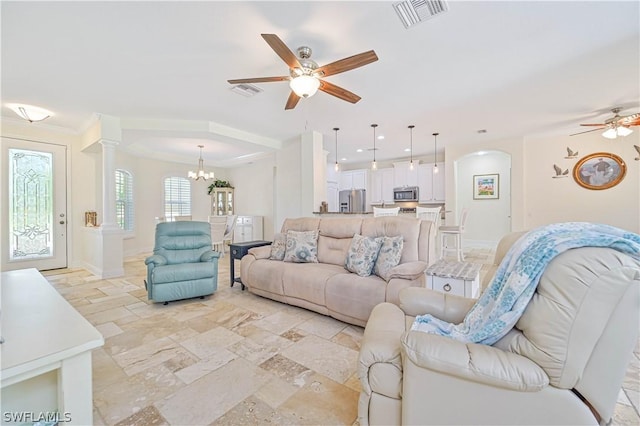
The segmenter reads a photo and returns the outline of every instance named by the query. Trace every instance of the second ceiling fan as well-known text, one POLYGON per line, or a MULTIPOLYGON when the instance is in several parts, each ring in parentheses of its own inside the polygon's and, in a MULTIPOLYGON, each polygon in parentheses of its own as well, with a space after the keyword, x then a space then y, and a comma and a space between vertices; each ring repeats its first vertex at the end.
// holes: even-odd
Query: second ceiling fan
POLYGON ((322 79, 323 78, 363 66, 378 60, 377 54, 372 50, 342 59, 320 67, 316 62, 310 59, 312 51, 309 47, 303 46, 297 49, 298 57, 291 51, 276 34, 261 34, 263 38, 276 53, 289 67, 289 76, 263 77, 228 80, 229 84, 257 83, 289 81, 292 90, 286 103, 285 110, 294 109, 301 97, 310 97, 319 90, 351 103, 356 103, 361 99, 358 95, 322 79))

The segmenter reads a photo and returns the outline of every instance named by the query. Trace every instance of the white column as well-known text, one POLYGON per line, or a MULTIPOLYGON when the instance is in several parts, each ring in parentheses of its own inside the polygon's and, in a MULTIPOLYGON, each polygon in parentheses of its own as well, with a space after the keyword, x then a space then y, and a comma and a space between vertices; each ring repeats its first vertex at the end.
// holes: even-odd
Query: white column
POLYGON ((106 139, 102 139, 98 142, 102 145, 102 165, 103 213, 103 219, 101 227, 106 230, 118 228, 115 216, 116 207, 115 180, 115 148, 118 144, 118 142, 106 139))

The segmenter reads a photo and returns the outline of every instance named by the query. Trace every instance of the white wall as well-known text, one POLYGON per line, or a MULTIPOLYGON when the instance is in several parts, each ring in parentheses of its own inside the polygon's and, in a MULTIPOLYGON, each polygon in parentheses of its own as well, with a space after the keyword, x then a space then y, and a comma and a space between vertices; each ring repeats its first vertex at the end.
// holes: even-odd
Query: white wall
POLYGON ((464 238, 467 245, 488 246, 494 246, 505 235, 511 231, 511 196, 511 181, 510 177, 511 161, 509 154, 497 151, 483 151, 484 155, 472 154, 467 155, 455 162, 457 183, 456 188, 456 198, 457 214, 463 208, 470 209, 465 230, 464 238), (473 199, 473 176, 484 174, 499 174, 499 199, 473 199))
MULTIPOLYGON (((186 176, 190 166, 185 164, 160 161, 133 156, 116 149, 115 167, 132 172, 134 185, 135 227, 133 234, 125 237, 124 242, 124 255, 129 256, 152 251, 155 238, 155 217, 164 216, 164 178, 172 176, 186 176)), ((193 220, 207 221, 210 213, 211 198, 208 194, 208 186, 212 184, 211 180, 206 181, 191 181, 191 203, 193 220)), ((207 168, 208 171, 214 171, 216 179, 228 180, 226 169, 207 168)))
POLYGON ((640 145, 640 132, 636 128, 632 135, 614 140, 604 139, 599 131, 571 137, 567 136, 490 141, 481 144, 457 145, 446 147, 446 176, 447 210, 457 211, 454 162, 480 149, 502 151, 511 156, 511 215, 513 231, 525 230, 546 224, 565 221, 584 221, 605 223, 638 233, 640 229, 640 161, 633 161, 637 154, 632 145, 640 145), (553 180, 554 171, 553 164, 570 169, 570 175, 576 162, 585 155, 596 152, 610 152, 618 155, 626 161, 627 173, 623 181, 615 187, 599 191, 589 190, 581 187, 570 177, 553 180), (564 158, 567 154, 566 147, 579 152, 578 158, 569 160, 564 158))
MULTIPOLYGON (((47 143, 53 143, 67 146, 68 151, 67 158, 68 176, 67 185, 67 223, 68 245, 68 260, 70 266, 78 266, 82 257, 83 235, 81 229, 84 225, 84 212, 94 208, 96 195, 94 190, 96 185, 96 177, 94 173, 95 166, 91 157, 80 152, 81 140, 80 136, 65 130, 45 125, 34 125, 30 123, 10 120, 3 120, 1 130, 3 137, 9 137, 47 143)), ((7 230, 3 229, 1 233, 3 250, 8 250, 7 230)))
POLYGON ((272 154, 267 157, 255 161, 251 164, 241 166, 228 170, 230 182, 234 188, 236 214, 240 215, 263 216, 263 238, 267 240, 272 240, 274 232, 274 171, 276 155, 272 154))
POLYGON ((573 221, 583 221, 605 223, 638 233, 640 229, 640 162, 633 159, 638 156, 632 145, 640 145, 640 132, 637 128, 632 135, 612 140, 604 139, 599 131, 571 137, 562 137, 526 140, 525 147, 526 168, 525 173, 525 226, 530 228, 554 222, 573 221), (618 155, 626 162, 627 170, 625 178, 617 186, 604 190, 589 190, 578 185, 572 176, 574 166, 583 156, 599 152, 608 152, 618 155), (553 163, 564 169, 569 169, 569 177, 554 179, 553 163), (576 159, 565 159, 567 146, 580 153, 576 159))

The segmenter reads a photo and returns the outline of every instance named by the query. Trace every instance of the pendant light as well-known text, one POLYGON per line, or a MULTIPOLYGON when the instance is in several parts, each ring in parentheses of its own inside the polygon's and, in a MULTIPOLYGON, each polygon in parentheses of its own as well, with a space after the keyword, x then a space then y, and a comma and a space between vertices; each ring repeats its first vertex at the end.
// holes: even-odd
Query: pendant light
POLYGON ((338 135, 337 137, 338 132, 340 129, 336 127, 332 129, 335 131, 335 170, 336 172, 339 171, 338 156, 338 135))
POLYGON ((203 145, 197 145, 200 149, 200 157, 198 163, 198 168, 195 172, 190 170, 188 173, 188 178, 192 179, 197 181, 201 179, 205 180, 214 178, 214 173, 212 172, 209 173, 204 171, 203 163, 202 152, 203 145))
POLYGON ((409 168, 410 170, 414 170, 414 167, 412 153, 412 137, 414 125, 409 125, 408 127, 410 130, 410 161, 409 168))
POLYGON ((434 162, 433 173, 436 174, 438 173, 437 154, 437 135, 438 137, 439 133, 433 133, 434 139, 434 162))
POLYGON ((373 129, 373 160, 371 166, 372 171, 376 171, 377 169, 376 156, 375 157, 376 151, 376 144, 375 146, 376 138, 376 130, 377 124, 370 124, 373 129))

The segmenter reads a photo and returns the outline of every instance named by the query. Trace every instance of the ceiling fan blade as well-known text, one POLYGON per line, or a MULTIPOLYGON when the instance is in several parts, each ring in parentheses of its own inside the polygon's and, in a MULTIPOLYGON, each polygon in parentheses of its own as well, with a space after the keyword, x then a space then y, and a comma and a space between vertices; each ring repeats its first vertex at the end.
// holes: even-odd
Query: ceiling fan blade
POLYGON ((580 124, 580 126, 598 126, 602 127, 607 125, 604 123, 599 123, 597 124, 580 124))
POLYGON ((619 122, 620 125, 629 126, 635 126, 640 125, 640 112, 639 114, 635 114, 622 118, 619 122))
POLYGON ((607 127, 600 127, 600 128, 588 130, 586 131, 572 134, 569 136, 573 136, 577 135, 591 132, 605 129, 607 127))
POLYGON ((285 76, 281 76, 277 77, 267 77, 251 78, 241 79, 227 80, 231 84, 254 83, 274 82, 285 81, 289 81, 291 77, 285 76))
POLYGON ((339 98, 352 103, 356 103, 362 98, 347 90, 326 81, 321 80, 320 83, 319 90, 339 98))
POLYGON ((263 38, 281 59, 291 68, 302 68, 297 57, 284 43, 277 35, 273 34, 260 34, 263 38))
POLYGON ((285 106, 285 110, 294 109, 300 99, 300 97, 294 92, 292 90, 287 100, 287 102, 285 106))
POLYGON ((315 70, 317 74, 324 77, 344 72, 369 64, 378 60, 377 56, 373 50, 365 52, 345 58, 323 66, 315 70))

